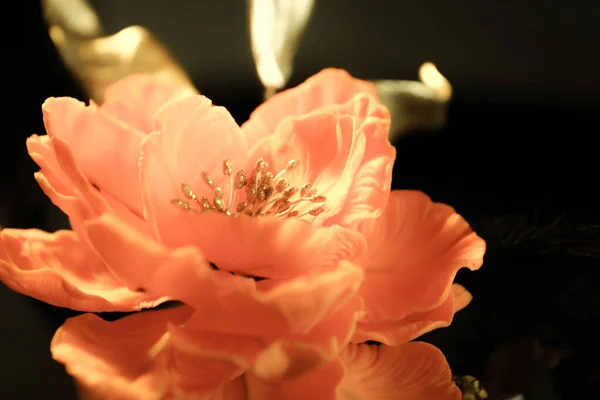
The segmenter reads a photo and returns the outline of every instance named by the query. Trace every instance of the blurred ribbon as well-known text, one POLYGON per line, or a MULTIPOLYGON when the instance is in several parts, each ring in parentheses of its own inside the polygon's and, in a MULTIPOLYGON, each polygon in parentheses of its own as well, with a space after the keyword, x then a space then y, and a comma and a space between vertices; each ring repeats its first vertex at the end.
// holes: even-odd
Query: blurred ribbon
POLYGON ((252 51, 258 75, 265 89, 265 99, 267 99, 277 91, 285 87, 292 73, 293 63, 301 37, 310 18, 315 0, 248 0, 248 19, 252 51))
POLYGON ((102 102, 105 87, 110 84, 134 73, 141 73, 159 75, 194 87, 187 74, 162 43, 153 36, 147 29, 137 26, 130 26, 110 36, 103 36, 100 21, 93 9, 86 0, 42 0, 43 11, 49 27, 49 35, 59 52, 67 69, 71 72, 89 96, 96 102, 102 102))
MULTIPOLYGON (((132 73, 143 73, 161 75, 193 87, 192 81, 181 66, 160 41, 145 28, 137 26, 127 27, 113 35, 103 36, 101 22, 87 0, 42 0, 43 11, 49 27, 49 33, 67 68, 80 83, 88 95, 96 102, 102 102, 104 87, 132 73)), ((314 0, 247 0, 248 22, 252 50, 258 76, 263 86, 266 98, 285 87, 292 73, 294 60, 299 43, 312 13, 314 0)), ((380 99, 389 109, 392 116, 391 140, 409 131, 439 129, 445 124, 448 104, 452 94, 452 87, 446 78, 429 62, 419 68, 420 81, 394 80, 380 80, 374 82, 380 99)))

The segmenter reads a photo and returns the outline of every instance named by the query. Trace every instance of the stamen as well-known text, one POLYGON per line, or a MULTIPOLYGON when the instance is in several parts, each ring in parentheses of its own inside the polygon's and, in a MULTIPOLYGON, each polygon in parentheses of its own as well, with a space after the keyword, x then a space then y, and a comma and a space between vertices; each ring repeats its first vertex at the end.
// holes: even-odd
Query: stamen
POLYGON ((233 197, 234 193, 233 186, 232 165, 230 160, 224 160, 223 165, 222 172, 225 177, 229 177, 229 182, 228 180, 229 186, 229 200, 227 206, 229 208, 233 205, 233 201, 234 201, 233 197))
POLYGON ((215 188, 215 184, 212 178, 208 173, 204 172, 203 171, 202 176, 206 184, 211 188, 215 188))
POLYGON ((299 164, 297 160, 290 160, 287 165, 286 168, 287 171, 291 171, 296 168, 298 164, 299 164))
POLYGON ((275 178, 276 180, 280 178, 284 175, 286 171, 287 172, 291 171, 296 168, 299 163, 297 160, 289 160, 285 168, 276 175, 275 178))
POLYGON ((197 197, 192 190, 186 183, 182 184, 182 190, 185 196, 189 199, 196 203, 198 203, 198 199, 197 197))
POLYGON ((246 175, 244 171, 242 170, 241 170, 236 173, 235 182, 236 180, 236 189, 238 189, 238 190, 242 188, 246 185, 246 175))
POLYGON ((231 160, 225 160, 223 164, 223 175, 228 177, 231 176, 232 172, 231 160))
POLYGON ((225 160, 222 165, 222 173, 225 180, 227 199, 223 190, 207 172, 202 172, 202 179, 213 195, 204 196, 200 199, 189 185, 184 182, 181 186, 183 199, 173 199, 171 203, 182 210, 195 213, 212 212, 219 212, 236 218, 243 214, 252 217, 270 215, 282 218, 293 218, 316 217, 325 211, 326 197, 318 193, 311 183, 307 183, 300 187, 291 185, 288 179, 283 178, 284 174, 295 169, 300 163, 296 160, 290 160, 284 169, 275 175, 268 170, 269 165, 264 159, 259 158, 248 175, 243 169, 234 174, 231 160, 225 160), (318 204, 308 208, 307 203, 318 204), (236 200, 241 196, 241 201, 236 200))

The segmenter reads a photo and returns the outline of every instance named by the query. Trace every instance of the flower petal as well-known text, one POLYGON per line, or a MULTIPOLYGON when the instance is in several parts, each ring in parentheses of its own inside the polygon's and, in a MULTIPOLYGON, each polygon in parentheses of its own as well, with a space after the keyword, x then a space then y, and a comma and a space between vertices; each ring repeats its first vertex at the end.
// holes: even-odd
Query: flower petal
POLYGON ((95 312, 114 311, 131 311, 154 306, 168 299, 132 292, 118 281, 98 256, 72 231, 59 231, 53 234, 37 230, 26 230, 4 229, 0 234, 0 250, 6 253, 0 260, 0 280, 13 290, 53 305, 79 310, 95 312))
POLYGON ((136 231, 108 214, 98 219, 87 223, 89 236, 95 248, 115 273, 132 289, 143 288, 149 293, 154 293, 180 300, 194 307, 197 312, 187 325, 195 329, 234 334, 276 338, 280 335, 308 331, 326 316, 342 307, 356 292, 362 280, 362 271, 350 263, 342 262, 330 272, 303 276, 294 280, 287 281, 263 291, 258 288, 254 280, 232 275, 223 271, 214 271, 195 246, 169 250, 162 245, 139 235, 136 231))
POLYGON ((170 324, 167 331, 150 351, 155 358, 162 357, 169 367, 169 378, 175 398, 189 398, 188 395, 197 394, 191 398, 212 399, 233 399, 246 400, 244 395, 243 384, 241 376, 249 366, 246 360, 254 357, 262 346, 258 340, 240 335, 230 335, 212 332, 200 332, 189 329, 186 322, 182 325, 170 324))
POLYGON ((33 174, 42 189, 55 205, 68 215, 74 231, 81 235, 85 236, 85 232, 81 229, 81 225, 86 219, 106 213, 114 213, 104 196, 87 179, 77 165, 68 143, 59 138, 53 138, 52 142, 58 164, 70 181, 72 195, 64 195, 56 191, 45 176, 41 173, 33 174))
POLYGON ((449 326, 453 319, 455 313, 464 303, 460 303, 461 299, 457 303, 453 291, 442 304, 428 311, 418 312, 412 313, 400 319, 389 319, 373 321, 359 321, 357 325, 356 331, 352 339, 353 343, 360 343, 368 341, 376 341, 388 345, 399 345, 408 342, 417 338, 424 334, 436 329, 449 326))
POLYGON ((433 202, 425 194, 415 191, 393 191, 386 212, 380 219, 365 221, 360 224, 358 229, 365 235, 368 243, 368 251, 356 262, 367 270, 365 281, 359 292, 365 300, 366 314, 364 322, 368 323, 389 320, 400 320, 413 313, 430 311, 444 303, 448 298, 456 272, 464 266, 476 271, 482 264, 486 243, 474 233, 466 221, 449 206, 433 202))
POLYGON ((278 379, 295 379, 335 359, 343 347, 348 344, 354 332, 357 322, 363 315, 363 302, 358 296, 354 296, 337 310, 322 320, 313 328, 306 332, 297 333, 287 337, 278 338, 257 356, 252 371, 253 375, 261 379, 271 380, 278 379))
POLYGON ((140 168, 140 177, 142 184, 146 217, 153 226, 154 232, 165 243, 170 246, 188 244, 192 233, 189 229, 190 214, 170 203, 176 198, 192 202, 182 191, 182 184, 188 184, 200 201, 204 195, 213 200, 214 192, 204 181, 202 173, 208 173, 218 186, 223 180, 222 168, 225 160, 230 160, 235 168, 245 167, 246 142, 239 128, 229 113, 223 107, 213 107, 205 96, 193 96, 171 102, 160 109, 155 118, 156 127, 161 131, 150 135, 144 140, 140 168))
POLYGON ((200 398, 242 400, 243 387, 240 380, 230 381, 230 372, 238 368, 235 363, 226 360, 227 355, 221 355, 221 361, 214 356, 196 352, 172 339, 169 334, 169 327, 180 325, 186 321, 192 311, 187 306, 139 313, 122 318, 114 322, 108 322, 93 314, 85 314, 68 320, 57 332, 52 340, 51 349, 54 358, 65 365, 68 372, 76 378, 86 394, 96 399, 111 399, 120 400, 178 398, 200 398))
POLYGON ((259 379, 251 374, 246 374, 246 380, 248 396, 247 400, 278 400, 282 399, 291 400, 304 400, 308 399, 329 400, 336 400, 340 398, 337 395, 337 387, 344 374, 344 367, 342 363, 338 358, 333 360, 295 379, 277 380, 272 381, 259 379))
POLYGON ((120 201, 109 193, 105 192, 101 193, 91 185, 76 164, 68 144, 57 137, 52 140, 48 135, 42 136, 32 135, 27 141, 27 146, 30 156, 41 168, 40 172, 33 174, 46 195, 68 216, 74 230, 80 233, 80 227, 83 220, 100 213, 110 211, 134 226, 141 232, 146 232, 148 228, 139 213, 133 211, 120 201))
POLYGON ((340 355, 346 366, 346 373, 339 389, 339 400, 384 400, 391 399, 414 400, 432 399, 439 400, 460 400, 463 396, 452 380, 452 375, 444 356, 440 350, 429 344, 420 342, 412 342, 399 346, 392 347, 383 345, 350 345, 340 355))
POLYGON ((472 294, 465 288, 459 284, 453 284, 452 289, 452 294, 454 297, 454 311, 455 313, 463 309, 469 305, 473 298, 472 294))
MULTIPOLYGON (((389 114, 386 109, 371 96, 366 94, 358 94, 346 104, 324 108, 304 116, 286 119, 279 125, 275 134, 262 140, 252 149, 249 161, 255 160, 261 157, 267 161, 275 173, 284 170, 291 159, 299 163, 295 169, 286 172, 283 176, 291 185, 300 188, 309 182, 317 193, 325 196, 324 211, 316 219, 324 225, 340 224, 352 226, 359 220, 379 217, 384 211, 390 191, 392 166, 395 158, 395 150, 388 140, 389 114)), ((305 201, 295 208, 307 219, 314 220, 314 216, 302 212, 314 206, 310 201, 305 201)))
POLYGON ((44 175, 54 189, 63 195, 72 196, 74 193, 71 181, 59 165, 50 137, 46 135, 40 136, 34 134, 28 138, 26 142, 28 153, 35 163, 41 168, 40 172, 44 175))
POLYGON ((141 199, 141 193, 138 181, 138 163, 143 133, 115 119, 93 105, 86 107, 84 103, 71 98, 50 98, 44 102, 42 107, 46 129, 54 144, 57 138, 67 143, 72 152, 75 164, 81 169, 83 176, 102 192, 107 192, 119 200, 135 213, 141 216, 142 212, 141 199))
POLYGON ((322 107, 337 104, 342 104, 348 101, 355 95, 363 92, 376 96, 376 90, 373 83, 353 78, 344 70, 329 68, 321 71, 308 79, 297 87, 278 93, 257 108, 251 115, 249 120, 242 125, 242 129, 250 146, 256 143, 262 138, 272 134, 276 129, 279 123, 286 117, 304 115, 322 107))
POLYGON ((133 74, 108 86, 105 90, 104 101, 100 108, 111 115, 144 133, 149 133, 153 131, 153 116, 166 102, 196 94, 192 88, 173 81, 152 75, 133 74))
POLYGON ((322 227, 292 218, 282 220, 274 217, 262 217, 250 218, 245 215, 235 218, 217 213, 207 213, 202 215, 189 215, 190 222, 196 223, 193 238, 188 244, 197 244, 207 258, 220 269, 245 275, 275 279, 291 278, 311 273, 330 270, 336 267, 340 260, 352 259, 367 250, 363 236, 356 231, 338 226, 322 227))

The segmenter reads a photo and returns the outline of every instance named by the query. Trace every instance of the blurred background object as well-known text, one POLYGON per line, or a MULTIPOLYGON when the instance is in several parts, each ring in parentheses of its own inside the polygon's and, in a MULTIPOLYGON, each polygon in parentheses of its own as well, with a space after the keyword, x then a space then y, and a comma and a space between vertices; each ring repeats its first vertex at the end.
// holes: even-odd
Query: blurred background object
MULTIPOLYGON (((103 35, 100 21, 95 11, 86 0, 42 0, 42 8, 52 41, 58 50, 64 64, 84 90, 85 94, 98 103, 102 102, 104 90, 109 84, 133 73, 153 74, 180 82, 193 88, 192 82, 181 65, 167 50, 160 40, 147 29, 139 26, 130 26, 110 35, 103 35)), ((278 91, 284 89, 292 73, 294 58, 303 33, 310 18, 314 0, 292 2, 288 0, 247 0, 249 41, 258 76, 263 88, 263 98, 267 99, 278 91)), ((432 63, 424 63, 419 70, 420 81, 402 80, 376 80, 378 95, 391 112, 392 122, 390 136, 395 138, 413 129, 438 129, 444 125, 447 112, 447 104, 453 94, 451 85, 432 63)))
POLYGON ((103 101, 104 89, 108 85, 134 73, 150 74, 163 77, 193 87, 186 73, 164 46, 145 28, 138 26, 128 26, 113 34, 106 36, 102 34, 101 23, 94 10, 86 0, 42 0, 42 9, 48 26, 50 38, 58 50, 64 64, 91 99, 99 103, 103 101))
POLYGON ((292 74, 294 58, 303 33, 310 18, 315 0, 298 0, 294 1, 284 0, 247 0, 248 8, 248 24, 252 51, 258 76, 264 87, 264 98, 267 99, 277 91, 284 88, 292 74))
MULTIPOLYGON (((416 79, 415 72, 424 61, 432 61, 454 86, 447 122, 438 132, 413 132, 397 140, 398 156, 394 172, 394 187, 424 190, 435 200, 453 205, 490 244, 484 269, 476 273, 459 274, 458 280, 474 293, 473 304, 457 315, 452 327, 427 334, 426 339, 442 348, 457 375, 472 375, 482 381, 492 400, 494 393, 522 393, 527 400, 534 400, 549 389, 563 399, 600 398, 600 346, 597 323, 600 317, 600 245, 597 180, 598 162, 595 133, 600 125, 600 59, 597 48, 600 37, 596 24, 600 3, 590 0, 576 0, 567 4, 557 0, 466 2, 316 1, 297 53, 288 86, 294 86, 326 66, 341 67, 358 77, 376 80, 416 79), (522 363, 529 365, 525 380, 505 374, 522 363), (526 364, 510 349, 528 347, 526 364), (554 363, 539 354, 568 354, 554 363)), ((66 95, 86 99, 78 80, 70 73, 49 36, 40 1, 26 0, 11 3, 8 23, 2 25, 4 41, 2 61, 7 64, 1 110, 5 124, 0 143, 0 225, 14 227, 34 227, 51 230, 67 226, 64 218, 42 194, 31 174, 37 169, 25 152, 25 140, 31 133, 43 133, 40 106, 46 97, 66 95)), ((137 25, 148 28, 188 72, 193 84, 216 103, 226 106, 240 123, 263 99, 263 88, 256 72, 249 40, 246 2, 229 0, 211 1, 180 0, 176 3, 154 0, 90 0, 102 22, 102 35, 113 35, 125 27, 137 25)), ((50 360, 48 345, 54 331, 71 312, 42 305, 0 287, 4 371, 0 375, 0 398, 15 400, 37 398, 69 400, 75 396, 63 367, 50 360)), ((97 35, 93 22, 82 32, 76 40, 97 35)))

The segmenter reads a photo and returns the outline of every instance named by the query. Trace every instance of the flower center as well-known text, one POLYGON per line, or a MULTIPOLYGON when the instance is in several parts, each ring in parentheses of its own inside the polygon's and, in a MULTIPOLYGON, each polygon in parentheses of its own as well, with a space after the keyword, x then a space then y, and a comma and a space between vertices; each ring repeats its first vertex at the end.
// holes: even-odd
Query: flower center
POLYGON ((181 209, 195 213, 217 212, 236 217, 242 214, 252 217, 269 215, 284 218, 296 217, 301 218, 309 216, 316 217, 324 211, 325 196, 319 194, 310 182, 300 187, 292 186, 284 176, 298 166, 299 162, 295 160, 290 160, 284 169, 276 174, 268 171, 270 165, 260 157, 249 175, 243 170, 239 170, 236 174, 232 174, 232 164, 230 160, 224 160, 222 171, 226 184, 225 190, 218 186, 210 175, 206 171, 202 173, 204 182, 209 188, 212 193, 211 199, 206 196, 199 198, 188 184, 184 183, 180 187, 185 198, 175 198, 170 202, 181 209))

